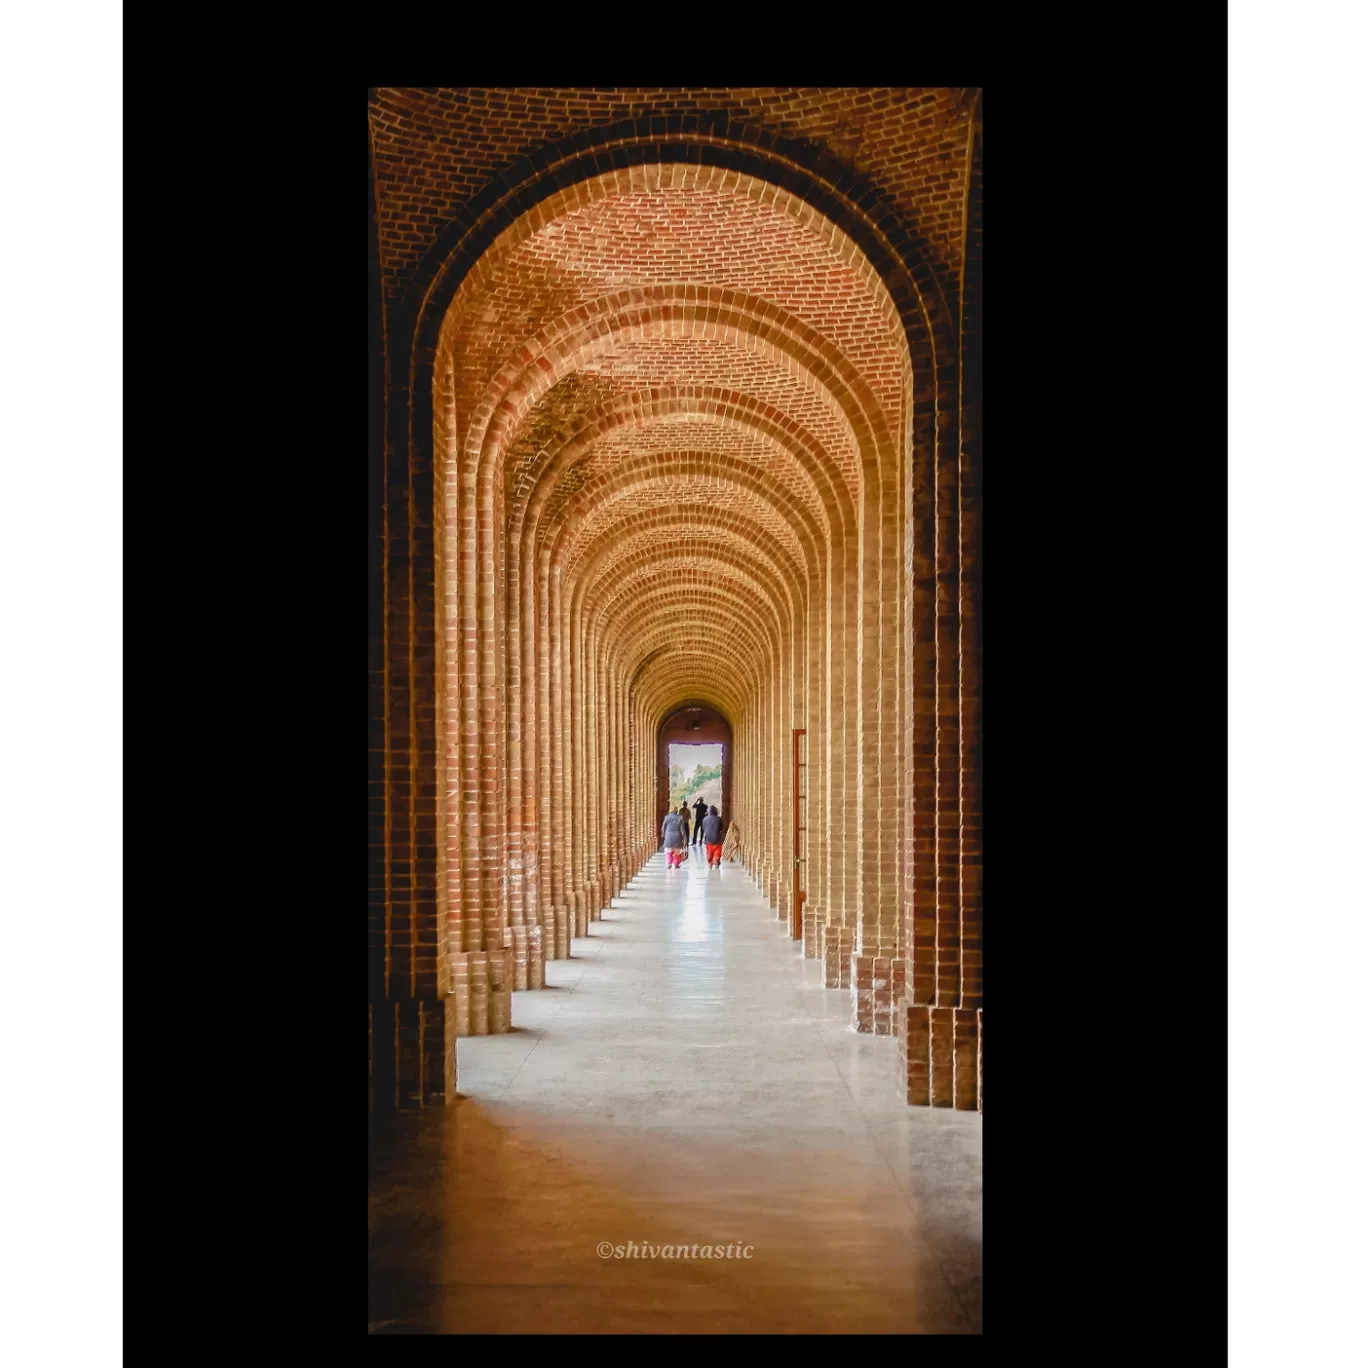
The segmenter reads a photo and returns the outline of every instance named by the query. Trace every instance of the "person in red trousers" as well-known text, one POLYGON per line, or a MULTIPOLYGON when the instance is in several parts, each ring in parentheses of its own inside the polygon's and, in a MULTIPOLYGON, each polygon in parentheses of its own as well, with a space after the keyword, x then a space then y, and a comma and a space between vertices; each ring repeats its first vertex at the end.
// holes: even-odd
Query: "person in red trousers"
POLYGON ((702 821, 702 837, 705 845, 708 865, 720 867, 722 860, 723 824, 716 806, 711 806, 702 821))

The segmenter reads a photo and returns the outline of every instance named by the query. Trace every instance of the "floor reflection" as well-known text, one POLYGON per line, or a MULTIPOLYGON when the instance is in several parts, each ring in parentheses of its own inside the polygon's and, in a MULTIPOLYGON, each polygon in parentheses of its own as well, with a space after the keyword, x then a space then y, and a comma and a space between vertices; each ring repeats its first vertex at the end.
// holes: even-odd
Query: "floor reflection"
POLYGON ((977 1332, 979 1325, 981 1118, 975 1113, 905 1107, 895 1095, 895 1041, 853 1033, 848 992, 823 990, 817 962, 804 961, 740 867, 712 871, 692 857, 683 870, 666 872, 659 856, 573 947, 573 959, 547 964, 548 991, 515 994, 512 1033, 460 1041, 460 1100, 454 1108, 410 1116, 374 1131, 371 1155, 369 1315, 371 1332, 977 1332), (714 1246, 749 1245, 750 1259, 619 1257, 619 1247, 714 1246))

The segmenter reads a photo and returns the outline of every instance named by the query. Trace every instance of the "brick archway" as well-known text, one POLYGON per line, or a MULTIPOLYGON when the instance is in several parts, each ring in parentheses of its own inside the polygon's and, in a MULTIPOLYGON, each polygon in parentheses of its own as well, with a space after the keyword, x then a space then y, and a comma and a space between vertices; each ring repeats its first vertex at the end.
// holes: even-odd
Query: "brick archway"
POLYGON ((722 747, 722 796, 721 816, 728 824, 732 819, 732 793, 733 737, 731 724, 722 712, 701 702, 693 701, 679 705, 663 718, 658 729, 656 751, 656 773, 655 830, 658 835, 669 803, 669 748, 671 744, 697 744, 720 743, 722 747))
POLYGON ((388 298, 384 567, 384 719, 384 897, 372 892, 372 998, 438 999, 461 955, 494 953, 506 933, 582 925, 656 846, 645 751, 691 676, 725 665, 710 705, 737 719, 728 747, 727 808, 756 813, 756 876, 782 912, 787 774, 775 742, 799 724, 814 738, 812 801, 821 803, 810 906, 839 933, 838 982, 849 981, 848 953, 922 959, 911 979, 939 1005, 961 1006, 960 936, 977 941, 960 898, 961 832, 977 831, 977 789, 961 770, 976 740, 975 641, 959 631, 973 600, 961 539, 975 530, 977 483, 960 452, 960 333, 925 244, 885 194, 814 142, 683 109, 556 138, 502 171, 449 215, 388 298), (626 277, 580 292, 575 274, 529 274, 551 311, 499 314, 500 263, 547 228, 572 232, 576 217, 647 186, 726 196, 768 217, 755 243, 793 224, 826 251, 837 304, 819 324, 784 294, 783 276, 708 286, 626 277), (716 573, 720 641, 713 655, 677 643, 678 610, 653 582, 649 551, 665 470, 706 482, 716 505, 677 526, 693 540, 668 561, 679 585, 716 573), (607 805, 568 846, 548 839, 546 817, 577 791, 602 791, 607 805), (614 394, 611 375, 622 361, 644 377, 637 395, 614 394), (475 817, 454 824, 449 798, 475 817), (700 379, 690 366, 726 367, 700 379), (471 330, 452 340, 458 314, 471 330))
MULTIPOLYGON (((771 276, 751 276, 759 289, 784 293, 782 252, 794 251, 818 268, 837 272, 850 305, 825 319, 863 360, 864 371, 815 329, 809 301, 807 321, 747 291, 639 289, 615 296, 590 296, 531 335, 482 391, 471 387, 486 335, 501 335, 499 293, 537 275, 531 261, 510 274, 499 263, 541 242, 521 221, 499 236, 455 297, 443 333, 437 389, 450 541, 463 546, 473 520, 474 560, 449 583, 447 632, 473 659, 453 667, 464 706, 461 770, 490 776, 499 764, 500 700, 521 720, 508 745, 512 800, 506 812, 484 810, 519 872, 506 895, 496 871, 481 871, 478 898, 486 908, 507 896, 510 916, 544 904, 593 903, 609 881, 590 849, 564 850, 541 835, 532 850, 521 836, 547 827, 528 813, 554 811, 595 758, 566 745, 567 688, 592 663, 578 660, 583 624, 575 615, 579 587, 560 551, 581 498, 577 496, 596 453, 631 433, 611 486, 626 505, 656 471, 648 452, 660 434, 710 423, 714 441, 769 444, 776 454, 760 484, 733 479, 727 507, 778 520, 762 537, 809 537, 818 566, 766 580, 769 570, 748 565, 760 543, 746 536, 710 562, 760 595, 760 620, 774 619, 764 674, 784 696, 771 721, 780 732, 799 720, 824 737, 821 829, 834 856, 819 864, 832 920, 844 925, 868 915, 870 949, 895 953, 898 934, 898 832, 873 814, 900 807, 901 769, 880 759, 878 746, 900 747, 895 655, 901 543, 896 534, 899 451, 889 434, 906 387, 905 349, 890 298, 860 265, 865 261, 850 239, 824 236, 821 215, 748 176, 712 178, 647 164, 627 182, 604 174, 547 201, 545 214, 595 214, 606 226, 582 250, 613 250, 617 203, 642 191, 718 208, 735 223, 760 213, 773 236, 771 276), (588 409, 560 383, 594 367, 606 343, 615 351, 629 348, 635 370, 663 364, 659 382, 588 409), (713 384, 689 366, 716 367, 720 339, 752 359, 751 386, 772 386, 771 402, 713 384), (547 640, 551 667, 540 677, 527 644, 547 640), (569 396, 572 408, 544 433, 536 415, 562 410, 569 396), (500 563, 509 566, 506 608, 495 591, 500 563), (522 681, 537 677, 539 693, 530 699, 522 681), (692 338, 708 341, 707 351, 689 353, 692 338)), ((780 808, 791 779, 786 768, 775 768, 753 786, 767 890, 782 911, 788 892, 780 808)), ((604 527, 601 541, 614 557, 622 547, 622 527, 604 527)), ((746 637, 754 615, 742 615, 730 636, 746 637)), ((446 868, 469 867, 466 851, 452 851, 446 868)), ((770 746, 770 723, 752 744, 770 746)))

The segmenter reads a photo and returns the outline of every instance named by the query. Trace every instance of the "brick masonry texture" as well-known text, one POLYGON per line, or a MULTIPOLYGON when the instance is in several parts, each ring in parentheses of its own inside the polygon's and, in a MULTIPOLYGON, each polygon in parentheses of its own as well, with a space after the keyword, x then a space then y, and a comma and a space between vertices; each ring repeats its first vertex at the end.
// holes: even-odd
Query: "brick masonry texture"
POLYGON ((978 91, 946 88, 588 89, 375 88, 368 98, 372 270, 368 982, 371 1107, 436 1105, 455 1095, 455 1037, 509 1030, 512 993, 542 987, 545 958, 563 958, 658 845, 664 743, 691 707, 727 736, 723 816, 741 831, 742 859, 789 935, 794 881, 792 731, 806 729, 801 953, 822 963, 825 985, 850 991, 855 1028, 896 1037, 909 1103, 973 1108, 981 1103, 982 918, 978 602, 982 126, 978 91))

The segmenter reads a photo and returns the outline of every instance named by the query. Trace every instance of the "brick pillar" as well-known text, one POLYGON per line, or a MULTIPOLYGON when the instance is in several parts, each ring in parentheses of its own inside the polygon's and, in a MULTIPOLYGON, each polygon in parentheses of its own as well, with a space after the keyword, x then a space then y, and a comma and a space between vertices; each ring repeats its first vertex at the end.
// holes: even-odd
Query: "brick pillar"
POLYGON ((853 955, 851 959, 853 1022, 857 1031, 882 1035, 895 1035, 894 1004, 902 1002, 906 983, 906 960, 880 956, 853 955))
POLYGON ((528 988, 532 990, 542 989, 545 983, 544 968, 545 952, 543 942, 543 929, 539 926, 528 927, 528 958, 527 962, 528 980, 528 988))
POLYGON ((961 915, 962 1007, 980 1009, 982 1004, 982 878, 981 714, 979 602, 980 495, 979 478, 981 447, 978 412, 981 387, 980 308, 982 282, 982 162, 981 109, 975 104, 968 195, 965 208, 964 281, 961 303, 960 356, 960 425, 961 447, 959 506, 961 555, 959 716, 961 751, 961 915))
POLYGON ((876 962, 873 956, 854 955, 850 957, 849 977, 851 988, 852 1010, 852 1024, 857 1032, 871 1033, 873 1029, 873 984, 876 962))
POLYGON ((458 1036, 467 1036, 471 1034, 471 1000, 469 952, 462 952, 451 956, 452 990, 452 1014, 458 1036))
POLYGON ((504 1033, 511 1029, 511 994, 515 975, 514 952, 511 934, 507 933, 508 943, 497 950, 489 952, 489 1033, 504 1033))
POLYGON ((930 1057, 931 1063, 930 1078, 931 1106, 953 1107, 954 1097, 954 1009, 947 1007, 933 1007, 929 1009, 930 1015, 931 1041, 930 1057))
POLYGON ((954 1073, 953 1089, 955 1109, 976 1110, 978 1099, 978 1068, 977 1011, 963 1009, 954 1009, 954 1073))
POLYGON ((982 1051, 982 1012, 980 1008, 977 1012, 977 1069, 978 1075, 977 1098, 977 1106, 980 1113, 983 1108, 982 1051))
POLYGON ((456 1097, 456 1022, 449 997, 432 999, 402 998, 393 1003, 393 1045, 398 1109, 411 1110, 434 1105, 444 1105, 456 1097))
POLYGON ((895 1005, 902 1002, 905 990, 906 961, 901 959, 876 959, 873 986, 873 1034, 890 1036, 895 1033, 894 1015, 895 1005))
POLYGON ((851 982, 850 975, 851 959, 854 947, 855 929, 830 925, 825 928, 822 945, 824 968, 824 987, 829 988, 849 988, 851 982))
POLYGON ((547 903, 542 905, 541 914, 542 919, 539 929, 541 933, 541 942, 543 949, 543 961, 550 960, 556 958, 556 922, 555 909, 553 905, 547 903))
POLYGON ((511 989, 506 987, 496 988, 491 986, 489 997, 489 1034, 507 1033, 511 1028, 511 989))
POLYGON ((420 1003, 418 999, 404 998, 394 1002, 397 1105, 402 1111, 422 1107, 421 1077, 422 1061, 420 1019, 420 1003))
POLYGON ((488 951, 468 951, 467 958, 469 969, 470 997, 470 1029, 472 1035, 481 1036, 489 1033, 489 994, 490 980, 488 951))
POLYGON ((424 1091, 425 1105, 444 1105, 454 1100, 457 1094, 456 1020, 449 996, 433 1002, 425 1003, 423 1009, 424 1039, 424 1091))
POLYGON ((825 914, 817 906, 805 905, 802 916, 802 942, 804 959, 816 959, 820 957, 820 940, 825 921, 825 914))
POLYGON ((929 1008, 905 1000, 895 1008, 895 1024, 906 1089, 907 1102, 911 1105, 929 1105, 931 1098, 930 1085, 931 1035, 929 1008))

